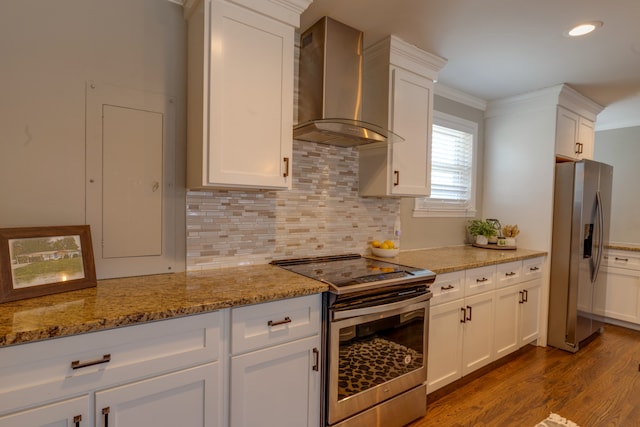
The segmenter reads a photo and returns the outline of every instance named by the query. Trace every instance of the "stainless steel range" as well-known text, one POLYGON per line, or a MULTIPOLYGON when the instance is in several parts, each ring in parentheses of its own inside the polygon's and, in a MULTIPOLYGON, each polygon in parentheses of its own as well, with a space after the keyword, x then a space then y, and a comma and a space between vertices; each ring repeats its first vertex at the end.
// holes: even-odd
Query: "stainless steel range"
POLYGON ((324 413, 323 426, 342 427, 368 427, 373 426, 400 427, 426 414, 426 377, 430 290, 429 286, 435 279, 435 274, 428 270, 405 266, 352 254, 335 256, 274 261, 272 264, 328 284, 331 290, 324 297, 325 329, 323 333, 324 354, 323 365, 325 374, 323 383, 324 413))

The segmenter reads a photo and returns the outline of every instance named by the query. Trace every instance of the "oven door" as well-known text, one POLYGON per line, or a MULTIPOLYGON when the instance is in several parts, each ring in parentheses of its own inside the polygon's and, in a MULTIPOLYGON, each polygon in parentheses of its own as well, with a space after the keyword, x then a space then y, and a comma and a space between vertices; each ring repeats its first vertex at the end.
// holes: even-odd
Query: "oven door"
POLYGON ((328 423, 333 424, 349 417, 422 384, 426 381, 426 362, 428 337, 429 303, 431 292, 400 301, 363 308, 334 310, 330 310, 330 318, 327 391, 328 423))

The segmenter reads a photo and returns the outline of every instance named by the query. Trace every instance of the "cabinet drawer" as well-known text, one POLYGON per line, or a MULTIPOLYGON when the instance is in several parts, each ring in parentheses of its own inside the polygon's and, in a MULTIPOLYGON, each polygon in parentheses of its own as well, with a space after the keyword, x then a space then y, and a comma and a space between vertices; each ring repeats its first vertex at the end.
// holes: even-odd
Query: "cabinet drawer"
POLYGON ((433 294, 431 301, 432 306, 451 301, 464 297, 464 287, 465 271, 459 271, 455 272, 437 275, 435 282, 430 287, 433 294))
POLYGON ((521 281, 526 281, 542 277, 545 261, 545 257, 538 257, 536 258, 526 259, 522 261, 523 269, 523 280, 521 281))
POLYGON ((307 296, 236 308, 231 311, 232 322, 231 343, 232 354, 237 354, 291 341, 301 338, 319 334, 321 322, 320 308, 321 304, 321 294, 307 296))
POLYGON ((465 284, 465 295, 466 297, 487 291, 495 289, 496 285, 496 265, 482 267, 471 269, 466 271, 465 284))
POLYGON ((221 351, 221 336, 222 318, 221 311, 199 315, 177 318, 102 331, 18 345, 0 349, 0 414, 19 409, 35 404, 45 403, 95 388, 118 384, 219 359, 221 351))
POLYGON ((497 276, 496 281, 497 279, 496 287, 499 288, 505 287, 522 281, 523 279, 523 274, 522 261, 515 261, 506 263, 498 264, 496 268, 497 271, 496 276, 497 276))
POLYGON ((611 250, 604 253, 603 263, 611 267, 626 268, 631 269, 640 270, 640 252, 615 251, 611 250))

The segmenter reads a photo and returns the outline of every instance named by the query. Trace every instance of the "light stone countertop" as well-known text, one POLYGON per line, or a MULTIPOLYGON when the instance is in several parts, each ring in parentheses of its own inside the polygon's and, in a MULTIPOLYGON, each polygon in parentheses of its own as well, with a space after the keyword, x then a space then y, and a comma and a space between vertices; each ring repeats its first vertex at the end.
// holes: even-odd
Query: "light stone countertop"
MULTIPOLYGON (((0 347, 40 340, 108 329, 144 322, 166 319, 227 308, 320 293, 328 290, 328 285, 270 265, 254 265, 201 271, 100 280, 97 287, 0 304, 0 347)), ((469 246, 449 247, 401 252, 397 257, 383 259, 401 264, 430 269, 437 274, 547 255, 543 252, 523 249, 511 250, 496 250, 476 248, 469 246)))
POLYGON ((640 245, 633 244, 627 243, 611 243, 607 245, 606 246, 607 249, 618 250, 628 251, 635 252, 640 252, 640 245))

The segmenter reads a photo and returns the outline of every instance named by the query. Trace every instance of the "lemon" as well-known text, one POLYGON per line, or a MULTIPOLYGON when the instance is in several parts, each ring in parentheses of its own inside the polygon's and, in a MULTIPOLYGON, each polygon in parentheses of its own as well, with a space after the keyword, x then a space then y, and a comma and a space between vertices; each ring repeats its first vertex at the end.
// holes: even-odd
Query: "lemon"
POLYGON ((385 242, 380 245, 380 249, 392 249, 392 247, 387 244, 389 243, 385 242))
POLYGON ((382 246, 382 245, 386 245, 386 248, 384 249, 394 249, 395 247, 395 245, 393 241, 389 240, 386 240, 382 243, 381 248, 382 246))
POLYGON ((375 248, 379 248, 381 246, 381 242, 377 240, 373 240, 375 241, 372 241, 371 246, 375 248))

